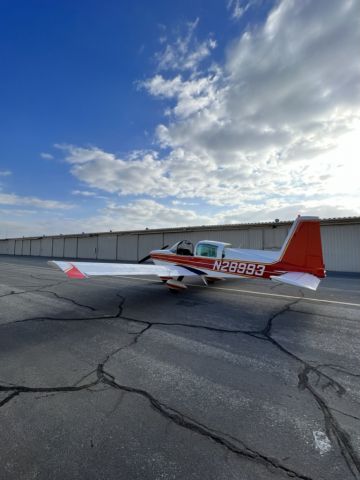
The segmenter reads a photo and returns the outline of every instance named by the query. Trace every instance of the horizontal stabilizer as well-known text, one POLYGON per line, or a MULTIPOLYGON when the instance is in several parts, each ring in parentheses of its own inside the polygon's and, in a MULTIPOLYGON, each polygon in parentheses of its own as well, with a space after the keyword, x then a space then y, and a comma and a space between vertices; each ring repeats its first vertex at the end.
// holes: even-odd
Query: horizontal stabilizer
POLYGON ((296 286, 303 288, 307 288, 312 290, 316 290, 320 282, 319 278, 311 274, 300 272, 289 272, 279 276, 273 276, 275 275, 270 276, 271 279, 278 282, 291 285, 296 286))

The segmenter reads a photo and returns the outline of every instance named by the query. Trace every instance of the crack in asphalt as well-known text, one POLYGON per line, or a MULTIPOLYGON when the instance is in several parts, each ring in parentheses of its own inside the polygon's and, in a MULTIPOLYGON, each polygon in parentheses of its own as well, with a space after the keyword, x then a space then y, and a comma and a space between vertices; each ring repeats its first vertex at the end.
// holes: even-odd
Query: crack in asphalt
POLYGON ((9 402, 15 397, 20 394, 19 393, 18 391, 14 391, 11 393, 6 397, 2 400, 0 402, 0 408, 5 405, 5 404, 9 402))
POLYGON ((360 421, 360 417, 355 416, 338 409, 337 409, 333 407, 329 407, 329 409, 336 412, 341 414, 342 415, 349 417, 356 420, 360 421))
POLYGON ((323 368, 328 368, 333 370, 338 371, 345 374, 346 375, 358 378, 360 378, 360 374, 356 374, 352 372, 351 372, 343 367, 335 364, 321 364, 317 365, 317 367, 318 369, 323 368))
MULTIPOLYGON (((256 451, 248 447, 240 440, 225 433, 213 429, 199 422, 158 400, 152 394, 145 390, 125 385, 121 385, 116 381, 114 376, 105 371, 104 367, 110 359, 121 351, 131 347, 137 343, 140 337, 154 325, 161 325, 161 322, 147 322, 127 317, 122 317, 122 314, 125 298, 121 297, 116 318, 122 318, 128 321, 134 321, 145 325, 139 332, 127 333, 135 336, 129 343, 118 348, 107 354, 104 358, 97 366, 97 368, 92 370, 78 380, 75 384, 70 386, 46 387, 29 387, 22 385, 0 385, 0 392, 11 392, 0 404, 1 407, 19 395, 26 393, 43 393, 50 394, 81 391, 83 390, 92 391, 91 388, 101 384, 129 393, 139 395, 146 399, 155 410, 163 417, 179 426, 212 440, 219 445, 237 455, 259 463, 271 469, 281 471, 290 477, 305 480, 312 480, 311 478, 295 471, 283 465, 277 460, 256 451), (81 384, 82 381, 92 375, 96 371, 97 379, 91 382, 81 384)), ((214 330, 219 331, 216 327, 214 330)), ((185 324, 182 326, 189 326, 185 324)))
POLYGON ((328 375, 323 373, 317 366, 313 366, 308 362, 288 350, 272 337, 271 333, 273 322, 277 317, 290 310, 293 305, 302 300, 300 299, 290 303, 269 318, 266 326, 260 333, 265 336, 268 340, 280 350, 303 365, 303 369, 298 375, 298 386, 300 390, 306 390, 310 393, 322 412, 324 419, 326 432, 329 438, 336 442, 343 457, 350 471, 356 480, 360 480, 360 459, 356 451, 351 442, 349 434, 343 430, 338 422, 331 412, 331 409, 325 400, 315 389, 311 384, 309 380, 309 374, 314 373, 317 378, 316 387, 320 382, 321 378, 325 379, 326 383, 320 387, 323 391, 330 387, 333 388, 337 395, 341 396, 347 392, 343 386, 328 375))
MULTIPOLYGON (((87 384, 79 385, 64 386, 52 387, 30 387, 22 385, 6 386, 8 385, 0 385, 0 392, 13 392, 2 401, 6 403, 16 396, 22 393, 47 393, 72 392, 84 390, 96 385, 100 382, 97 378, 96 380, 87 384)), ((1 402, 0 404, 2 406, 1 402)))
POLYGON ((98 376, 103 383, 107 384, 113 388, 119 390, 140 396, 146 399, 152 408, 163 417, 179 426, 202 436, 210 439, 235 454, 248 459, 272 469, 280 470, 288 476, 294 478, 305 480, 312 480, 311 477, 301 474, 283 465, 275 459, 266 456, 248 447, 241 441, 232 437, 233 441, 230 440, 230 436, 206 426, 186 415, 160 401, 147 391, 139 388, 132 387, 118 383, 113 375, 103 369, 103 365, 99 363, 98 370, 98 376))
MULTIPOLYGON (((327 367, 356 377, 360 375, 351 373, 333 364, 327 364, 315 366, 290 351, 271 336, 274 320, 288 311, 297 311, 290 308, 303 299, 298 299, 286 305, 279 311, 272 314, 262 330, 225 329, 198 324, 175 323, 169 322, 153 322, 122 316, 125 297, 117 295, 120 299, 117 312, 111 315, 107 314, 94 317, 65 319, 61 318, 37 317, 14 321, 9 323, 19 323, 35 321, 82 321, 112 319, 120 319, 144 325, 141 331, 127 334, 135 336, 131 342, 118 348, 107 354, 94 370, 87 374, 74 385, 58 387, 28 387, 20 385, 0 385, 0 392, 11 392, 0 403, 0 408, 22 393, 48 393, 71 392, 87 390, 101 383, 122 391, 139 395, 147 400, 152 408, 164 417, 181 427, 191 430, 216 442, 236 454, 253 460, 273 468, 280 469, 289 476, 307 480, 311 480, 309 477, 296 472, 282 465, 276 460, 266 456, 249 448, 240 440, 206 426, 159 401, 146 390, 119 384, 109 372, 105 371, 104 367, 111 358, 122 350, 129 348, 136 344, 141 336, 153 326, 177 326, 200 329, 221 333, 248 335, 257 339, 268 341, 285 354, 302 364, 303 368, 298 375, 298 386, 300 390, 307 390, 320 408, 324 418, 326 433, 338 446, 341 454, 354 478, 360 479, 360 459, 351 443, 350 436, 341 427, 331 412, 337 410, 330 407, 325 400, 315 389, 324 379, 326 384, 321 385, 322 392, 331 387, 339 397, 347 392, 341 384, 319 369, 327 367), (81 384, 83 380, 96 371, 97 379, 89 383, 81 384), (315 374, 317 380, 314 388, 309 379, 309 374, 315 374)), ((88 308, 94 311, 93 307, 87 306, 53 292, 45 290, 45 293, 50 293, 63 300, 69 301, 78 306, 88 308)), ((57 285, 40 286, 40 291, 57 285)), ((339 413, 352 417, 351 415, 339 411, 339 413)), ((1 296, 8 296, 16 292, 1 296)))
MULTIPOLYGON (((97 376, 96 380, 85 384, 79 385, 48 387, 28 387, 23 385, 5 386, 0 384, 0 392, 11 392, 7 397, 0 402, 0 408, 10 401, 14 398, 25 393, 45 393, 49 394, 60 393, 76 392, 84 390, 91 391, 91 387, 101 384, 123 392, 135 394, 144 398, 148 401, 151 407, 167 420, 179 426, 209 439, 237 455, 248 459, 273 470, 280 470, 288 476, 292 478, 297 478, 303 480, 313 480, 308 476, 297 472, 283 465, 277 460, 260 453, 255 450, 248 447, 240 440, 227 434, 208 427, 192 418, 171 407, 160 401, 150 393, 145 390, 118 383, 113 375, 104 370, 104 365, 111 357, 119 351, 119 349, 106 356, 102 363, 99 363, 96 370, 97 376)), ((147 326, 142 331, 138 332, 136 338, 129 344, 121 348, 128 348, 133 345, 142 334, 151 327, 147 326)), ((94 370, 86 375, 87 376, 95 371, 94 370)))
POLYGON ((83 308, 86 308, 92 311, 96 311, 96 308, 83 304, 80 303, 68 297, 66 297, 50 290, 46 290, 42 288, 43 289, 38 290, 38 292, 42 292, 51 294, 53 295, 57 298, 61 300, 64 300, 73 304, 76 306, 83 308))
MULTIPOLYGON (((54 284, 38 286, 34 287, 33 289, 17 292, 14 290, 6 294, 0 295, 0 298, 16 295, 21 295, 29 293, 47 293, 53 295, 60 300, 63 300, 69 302, 78 307, 88 309, 92 311, 96 311, 96 308, 91 306, 80 303, 73 299, 69 298, 47 289, 48 288, 53 288, 67 282, 66 281, 62 281, 54 284)), ((14 322, 9 322, 12 323, 14 322)))
MULTIPOLYGON (((31 322, 44 322, 48 321, 53 322, 76 322, 83 321, 87 322, 89 321, 104 320, 108 320, 117 319, 121 317, 124 300, 125 300, 123 296, 117 295, 121 300, 118 306, 116 314, 107 314, 95 316, 79 317, 75 317, 71 318, 42 316, 26 318, 21 320, 16 320, 0 324, 0 328, 3 327, 7 327, 10 325, 31 322)), ((85 305, 75 303, 80 306, 85 306, 85 305)), ((86 306, 88 308, 92 309, 94 307, 86 306)), ((68 299, 64 298, 66 300, 68 299)), ((93 310, 96 311, 96 309, 93 310)))
POLYGON ((328 437, 337 443, 341 453, 350 471, 355 479, 360 479, 360 460, 354 447, 352 446, 349 434, 345 430, 341 428, 336 418, 332 415, 331 410, 324 399, 314 388, 310 383, 307 383, 306 388, 313 396, 324 416, 326 433, 328 437))

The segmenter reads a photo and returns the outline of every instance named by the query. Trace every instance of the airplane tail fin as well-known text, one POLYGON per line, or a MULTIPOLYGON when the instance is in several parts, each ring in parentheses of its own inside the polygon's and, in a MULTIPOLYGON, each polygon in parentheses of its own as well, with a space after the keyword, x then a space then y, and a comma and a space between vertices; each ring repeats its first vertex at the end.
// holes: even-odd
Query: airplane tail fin
POLYGON ((303 217, 299 216, 295 221, 289 233, 281 250, 279 261, 284 269, 292 271, 309 273, 319 278, 325 278, 325 268, 323 260, 322 247, 320 231, 320 222, 318 217, 303 217))

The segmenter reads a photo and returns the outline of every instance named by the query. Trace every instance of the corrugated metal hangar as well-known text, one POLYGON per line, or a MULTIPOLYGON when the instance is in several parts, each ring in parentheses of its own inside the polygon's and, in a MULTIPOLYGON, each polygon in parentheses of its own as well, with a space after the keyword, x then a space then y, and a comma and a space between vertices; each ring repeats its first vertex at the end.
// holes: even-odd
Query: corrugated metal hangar
MULTIPOLYGON (((121 261, 137 261, 145 256, 153 249, 160 248, 165 245, 171 245, 180 240, 187 239, 195 243, 200 240, 206 239, 227 242, 236 247, 259 249, 278 249, 282 246, 292 222, 275 222, 271 223, 237 224, 214 226, 206 226, 134 231, 94 233, 67 235, 2 239, 0 241, 0 254, 10 255, 37 256, 60 258, 108 260, 121 261)), ((349 272, 360 273, 360 217, 328 219, 321 220, 321 231, 325 264, 328 271, 349 272)))

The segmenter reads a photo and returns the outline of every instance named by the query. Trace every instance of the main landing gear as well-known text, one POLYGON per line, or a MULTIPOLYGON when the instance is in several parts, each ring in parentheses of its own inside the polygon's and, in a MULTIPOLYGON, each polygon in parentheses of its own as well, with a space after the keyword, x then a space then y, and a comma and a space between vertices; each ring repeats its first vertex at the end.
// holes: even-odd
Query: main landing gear
POLYGON ((163 282, 167 284, 166 285, 172 293, 176 293, 180 291, 183 291, 187 289, 187 287, 182 281, 184 277, 180 276, 175 279, 172 277, 160 277, 163 282))
MULTIPOLYGON (((177 292, 186 290, 188 288, 182 281, 184 277, 185 276, 180 276, 175 279, 174 277, 160 277, 163 283, 167 284, 166 285, 172 293, 177 293, 177 292)), ((223 278, 215 277, 202 276, 201 278, 206 286, 224 280, 223 278)))

